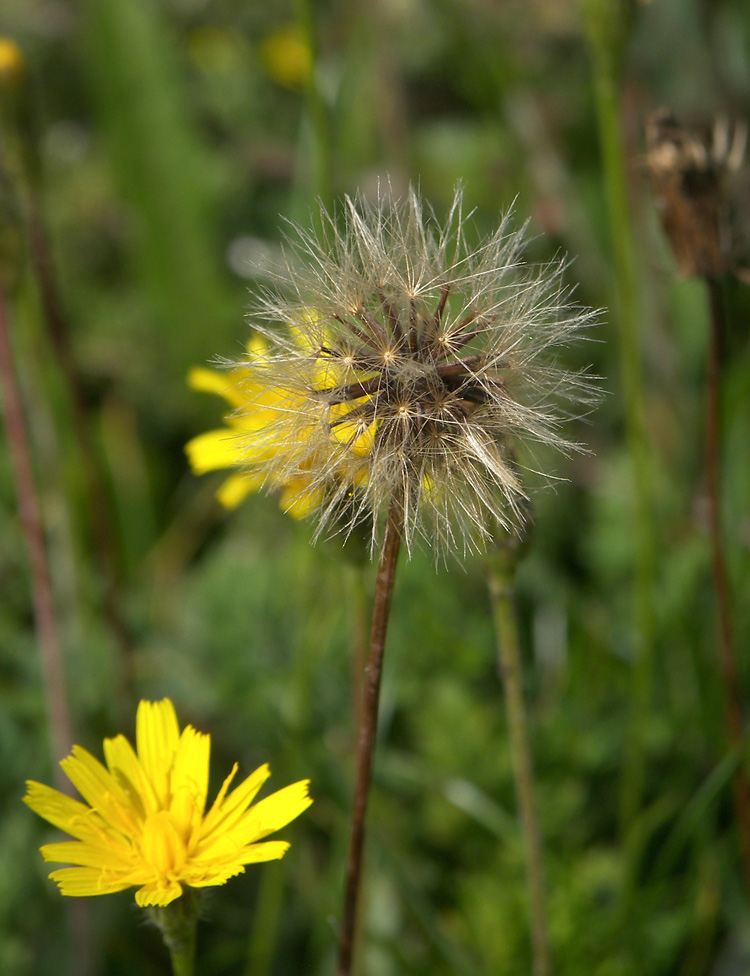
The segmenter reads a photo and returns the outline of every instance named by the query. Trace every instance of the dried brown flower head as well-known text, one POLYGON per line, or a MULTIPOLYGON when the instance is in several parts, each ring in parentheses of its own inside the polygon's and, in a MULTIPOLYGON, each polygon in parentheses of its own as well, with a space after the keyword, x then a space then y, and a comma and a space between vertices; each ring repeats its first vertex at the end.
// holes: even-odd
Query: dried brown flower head
POLYGON ((710 125, 686 125, 666 110, 660 110, 649 117, 646 124, 647 162, 659 212, 681 274, 688 276, 718 277, 726 272, 742 273, 742 265, 746 263, 750 212, 747 203, 748 187, 747 173, 743 168, 747 137, 747 126, 741 123, 731 126, 726 119, 718 119, 710 125))

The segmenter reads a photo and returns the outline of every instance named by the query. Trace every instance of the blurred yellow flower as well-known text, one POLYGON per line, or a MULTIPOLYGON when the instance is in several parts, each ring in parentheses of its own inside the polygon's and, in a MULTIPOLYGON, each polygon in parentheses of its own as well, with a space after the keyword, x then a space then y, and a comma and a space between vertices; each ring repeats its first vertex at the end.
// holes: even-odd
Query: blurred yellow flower
MULTIPOLYGON (((235 410, 225 417, 226 427, 202 434, 192 439, 185 448, 193 473, 198 474, 230 468, 242 468, 225 480, 216 497, 225 508, 232 509, 264 485, 280 492, 280 507, 295 518, 302 518, 320 506, 331 486, 316 479, 316 428, 323 421, 330 437, 348 449, 334 473, 335 480, 351 489, 364 483, 367 476, 367 459, 373 443, 374 430, 345 419, 352 406, 348 404, 335 405, 330 408, 321 403, 319 412, 309 411, 309 423, 297 428, 294 473, 282 471, 271 476, 254 466, 266 466, 277 451, 276 428, 279 417, 300 410, 300 403, 285 390, 267 386, 256 370, 262 364, 267 352, 267 343, 257 336, 247 344, 247 362, 225 371, 196 367, 189 372, 188 383, 194 390, 221 395, 235 410)), ((331 363, 321 358, 314 369, 315 379, 322 385, 330 380, 331 363)))
POLYGON ((271 771, 265 763, 228 794, 229 786, 239 767, 235 764, 208 812, 204 813, 208 787, 210 737, 188 726, 180 733, 174 707, 168 699, 158 702, 140 701, 136 721, 136 752, 123 735, 104 740, 105 766, 78 745, 60 765, 89 806, 40 783, 29 781, 24 802, 42 817, 77 839, 45 845, 40 849, 45 861, 79 864, 50 873, 64 896, 104 895, 138 885, 135 899, 140 906, 165 906, 181 895, 184 885, 197 888, 224 884, 227 879, 244 871, 244 865, 281 858, 290 845, 282 841, 260 841, 292 821, 310 805, 307 779, 289 786, 250 806, 271 771))
POLYGON ((15 87, 22 81, 26 72, 26 62, 20 48, 12 39, 0 36, 0 84, 15 87))
POLYGON ((309 80, 312 70, 312 56, 309 45, 298 28, 292 24, 278 29, 268 35, 261 46, 261 59, 267 75, 278 84, 291 89, 303 88, 309 80))

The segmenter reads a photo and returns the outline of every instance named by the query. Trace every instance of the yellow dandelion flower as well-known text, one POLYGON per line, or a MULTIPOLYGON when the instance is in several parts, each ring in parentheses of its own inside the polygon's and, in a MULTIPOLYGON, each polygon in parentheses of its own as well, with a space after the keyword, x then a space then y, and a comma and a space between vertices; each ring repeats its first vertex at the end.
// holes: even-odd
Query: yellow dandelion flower
MULTIPOLYGON (((229 476, 220 487, 216 497, 225 508, 232 509, 241 504, 247 496, 264 486, 279 492, 281 509, 295 518, 302 518, 322 505, 326 496, 327 486, 317 477, 319 448, 315 440, 320 418, 310 412, 307 424, 296 428, 295 454, 296 462, 294 474, 268 475, 266 469, 277 448, 275 432, 279 416, 298 413, 303 403, 283 388, 267 387, 259 382, 255 372, 267 354, 267 342, 258 336, 247 344, 247 361, 232 369, 223 371, 195 366, 188 374, 188 383, 194 390, 221 395, 234 410, 224 418, 226 426, 200 435, 188 442, 185 449, 193 472, 198 475, 216 470, 241 469, 229 476)), ((354 408, 346 403, 338 407, 339 423, 335 436, 349 445, 347 456, 328 477, 354 487, 363 485, 367 476, 367 462, 374 436, 374 429, 346 419, 346 414, 354 408)), ((317 357, 310 368, 312 382, 323 384, 335 382, 339 376, 332 374, 332 364, 324 357, 317 357)), ((305 341, 297 334, 297 343, 305 341)))
POLYGON ((30 780, 24 802, 40 816, 77 839, 44 845, 40 850, 45 861, 75 864, 49 874, 65 896, 86 896, 106 894, 137 886, 136 901, 141 906, 166 906, 182 894, 184 885, 194 888, 221 885, 249 864, 282 858, 290 844, 263 839, 288 824, 310 805, 307 780, 299 781, 253 804, 256 794, 271 773, 266 763, 229 792, 238 767, 236 763, 209 810, 205 811, 208 786, 210 737, 188 726, 180 732, 172 701, 140 702, 136 720, 136 751, 123 735, 104 740, 105 766, 78 745, 60 765, 87 804, 80 802, 42 784, 30 780))

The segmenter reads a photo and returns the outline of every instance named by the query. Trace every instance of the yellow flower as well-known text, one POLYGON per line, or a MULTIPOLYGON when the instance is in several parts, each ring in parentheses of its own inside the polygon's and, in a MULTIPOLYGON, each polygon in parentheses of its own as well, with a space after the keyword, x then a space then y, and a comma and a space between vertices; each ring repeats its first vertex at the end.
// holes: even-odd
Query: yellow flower
MULTIPOLYGON (((230 468, 242 468, 227 478, 217 492, 217 499, 225 508, 233 509, 264 485, 280 492, 280 507, 295 518, 302 518, 321 505, 330 486, 326 481, 335 480, 345 483, 349 488, 360 486, 366 481, 368 456, 373 442, 374 430, 344 419, 352 408, 349 404, 336 405, 330 409, 322 403, 319 413, 325 413, 325 417, 309 412, 309 422, 296 430, 294 474, 275 473, 269 477, 265 469, 277 450, 275 431, 279 416, 299 412, 301 404, 284 389, 267 386, 254 375, 268 351, 264 339, 256 338, 247 344, 248 361, 226 372, 196 366, 188 373, 188 384, 196 391, 214 393, 223 397, 234 410, 224 418, 226 427, 207 432, 192 439, 185 448, 193 473, 198 474, 230 468), (325 482, 315 478, 318 469, 315 431, 321 422, 329 423, 334 418, 336 423, 330 434, 339 442, 345 441, 348 449, 345 459, 325 482)), ((321 383, 333 381, 330 362, 321 359, 315 368, 315 380, 321 383)))
POLYGON ((45 861, 79 864, 50 873, 64 896, 104 895, 138 885, 135 897, 140 906, 165 906, 181 895, 183 885, 198 888, 223 884, 227 879, 244 871, 244 865, 281 858, 290 845, 282 841, 260 841, 292 821, 310 805, 307 779, 291 785, 250 806, 271 771, 265 763, 229 793, 229 787, 238 767, 236 763, 207 813, 205 809, 208 785, 210 737, 188 726, 180 733, 173 704, 167 699, 160 702, 140 701, 136 721, 136 752, 123 735, 104 740, 105 767, 86 750, 76 745, 61 766, 88 806, 40 783, 29 781, 24 802, 42 817, 77 839, 45 845, 40 849, 45 861))
POLYGON ((292 25, 277 29, 266 38, 261 49, 261 57, 263 65, 269 77, 278 84, 291 89, 300 89, 305 87, 312 74, 313 64, 312 53, 308 44, 299 29, 292 25))
POLYGON ((10 88, 16 88, 24 78, 26 71, 26 62, 20 47, 9 37, 0 37, 0 86, 6 86, 10 88))

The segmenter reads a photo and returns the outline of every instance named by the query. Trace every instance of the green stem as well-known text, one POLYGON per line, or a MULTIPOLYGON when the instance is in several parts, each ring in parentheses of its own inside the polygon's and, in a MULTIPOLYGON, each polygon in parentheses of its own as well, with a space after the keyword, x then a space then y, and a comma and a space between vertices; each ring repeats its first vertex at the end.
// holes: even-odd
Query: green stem
POLYGON ((200 894, 194 889, 186 888, 182 896, 164 907, 153 907, 149 909, 150 917, 160 930, 165 944, 169 950, 174 976, 193 976, 194 972, 197 922, 200 908, 200 894))
POLYGON ((515 565, 512 558, 505 559, 499 552, 488 568, 488 583, 498 647, 498 666, 505 693, 510 746, 520 820, 526 849, 526 866, 534 976, 548 976, 550 969, 549 943, 546 922, 544 873, 542 844, 535 804, 533 765, 529 743, 528 724, 522 689, 522 672, 514 594, 515 565))
MULTIPOLYGON (((706 390, 705 454, 708 510, 712 557, 712 574, 717 608, 719 639, 719 662, 724 694, 725 722, 730 747, 741 752, 745 741, 740 670, 736 652, 732 626, 730 586, 724 551, 721 512, 720 392, 722 349, 726 328, 721 282, 717 278, 706 277, 706 283, 710 301, 711 318, 706 390)), ((743 763, 738 763, 733 774, 733 799, 739 837, 746 891, 750 894, 750 787, 743 763)))
POLYGON ((637 631, 637 647, 632 671, 631 714, 623 764, 619 818, 621 835, 625 835, 641 805, 645 770, 645 758, 642 737, 652 689, 656 638, 653 596, 654 591, 656 546, 652 508, 651 455, 645 419, 644 377, 641 360, 635 254, 620 124, 619 80, 620 76, 619 56, 624 32, 621 5, 610 0, 592 0, 588 5, 588 27, 593 59, 593 79, 607 209, 615 276, 615 320, 622 380, 627 447, 630 457, 635 538, 635 615, 637 631))

